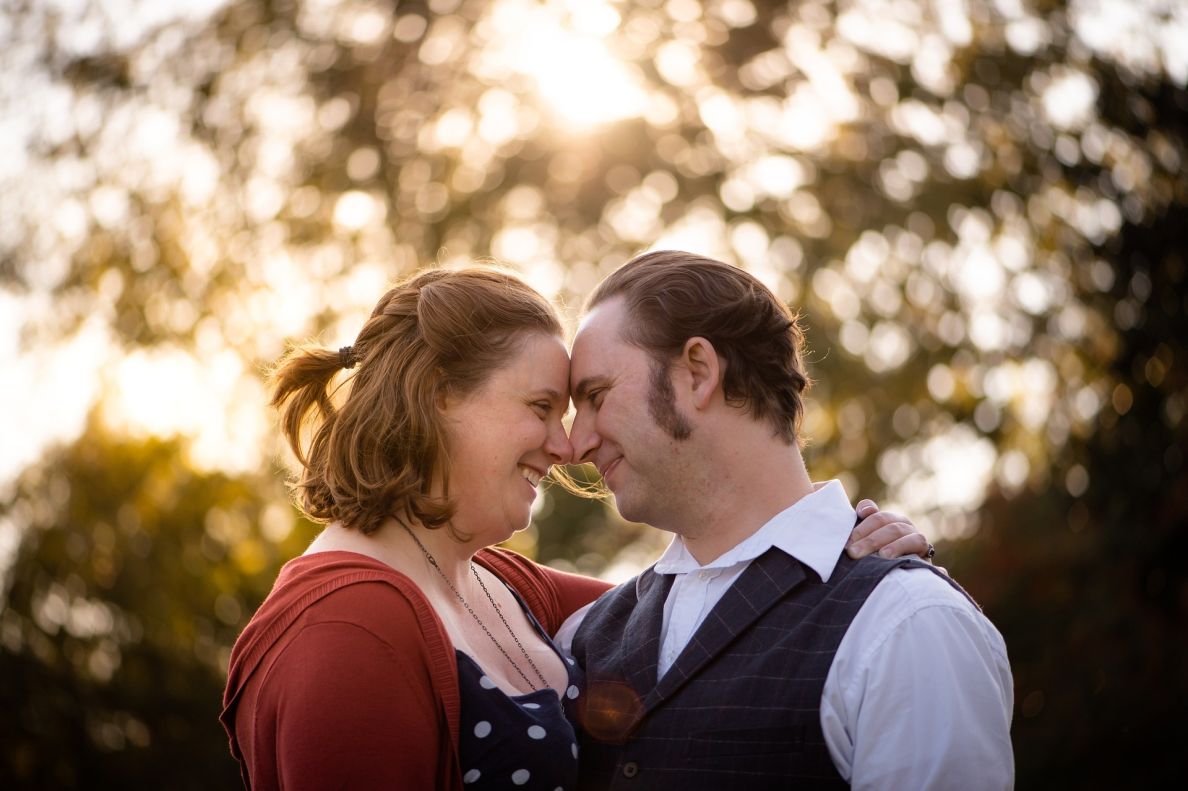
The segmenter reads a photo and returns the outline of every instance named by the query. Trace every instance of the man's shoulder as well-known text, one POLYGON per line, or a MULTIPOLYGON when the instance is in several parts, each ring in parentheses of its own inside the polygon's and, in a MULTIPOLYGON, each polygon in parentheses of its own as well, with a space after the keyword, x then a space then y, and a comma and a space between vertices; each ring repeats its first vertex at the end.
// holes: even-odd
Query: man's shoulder
POLYGON ((891 605, 913 610, 934 606, 949 607, 976 612, 981 612, 971 597, 952 580, 942 573, 921 563, 894 568, 886 573, 872 593, 891 605))
POLYGON ((970 595, 951 577, 927 563, 913 556, 894 558, 883 558, 877 555, 871 555, 857 560, 847 560, 850 567, 841 577, 852 580, 869 579, 874 582, 870 595, 905 608, 914 609, 932 605, 945 605, 980 611, 979 607, 970 595))
POLYGON ((958 584, 933 568, 912 566, 889 570, 867 597, 841 642, 835 662, 842 676, 855 672, 865 673, 873 665, 883 662, 879 655, 890 656, 906 646, 927 647, 926 651, 933 660, 941 658, 955 665, 977 665, 1009 667, 1003 637, 977 604, 958 584))
POLYGON ((930 640, 971 640, 996 646, 994 653, 1004 653, 1005 647, 997 629, 981 610, 976 601, 955 582, 941 572, 921 563, 892 569, 881 578, 856 615, 844 642, 862 644, 872 649, 895 635, 928 635, 930 640))
POLYGON ((1009 731, 1013 695, 1010 668, 1005 643, 993 624, 955 582, 926 564, 914 561, 885 572, 851 623, 834 656, 822 696, 821 720, 833 761, 852 784, 864 787, 888 785, 893 767, 910 766, 894 785, 940 788, 962 766, 979 766, 978 787, 1009 786, 1012 765, 1009 731), (922 700, 931 701, 927 706, 915 705, 922 700))

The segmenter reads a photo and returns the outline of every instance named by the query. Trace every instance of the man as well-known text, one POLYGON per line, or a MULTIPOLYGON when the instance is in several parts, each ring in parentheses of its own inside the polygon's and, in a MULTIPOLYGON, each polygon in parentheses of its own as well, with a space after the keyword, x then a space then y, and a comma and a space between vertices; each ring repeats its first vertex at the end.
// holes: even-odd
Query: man
POLYGON ((869 556, 856 561, 842 551, 857 518, 838 482, 813 486, 797 442, 807 378, 801 360, 802 335, 790 311, 764 286, 738 268, 690 254, 666 251, 641 255, 608 277, 592 294, 572 350, 571 385, 576 411, 571 434, 575 459, 595 463, 625 518, 675 533, 672 543, 655 566, 570 618, 559 635, 588 674, 580 721, 583 782, 586 788, 684 789, 837 787, 876 788, 1007 788, 1014 782, 1011 746, 1012 680, 1002 637, 958 585, 918 559, 869 556))

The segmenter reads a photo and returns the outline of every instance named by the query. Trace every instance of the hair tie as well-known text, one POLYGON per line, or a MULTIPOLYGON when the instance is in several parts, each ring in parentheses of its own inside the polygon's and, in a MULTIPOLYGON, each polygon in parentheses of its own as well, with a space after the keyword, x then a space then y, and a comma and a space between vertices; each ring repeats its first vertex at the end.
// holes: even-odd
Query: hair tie
POLYGON ((353 346, 344 346, 339 349, 339 356, 340 366, 347 369, 352 369, 355 365, 355 359, 353 355, 353 346))

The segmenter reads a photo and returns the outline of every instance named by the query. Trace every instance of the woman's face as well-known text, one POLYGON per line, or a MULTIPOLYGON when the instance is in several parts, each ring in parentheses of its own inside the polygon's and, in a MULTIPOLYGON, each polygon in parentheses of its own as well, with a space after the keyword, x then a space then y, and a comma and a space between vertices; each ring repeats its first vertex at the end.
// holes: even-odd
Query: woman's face
POLYGON ((538 485, 553 464, 569 463, 573 450, 561 421, 568 406, 569 359, 563 342, 557 337, 539 333, 526 336, 509 363, 493 372, 480 388, 465 398, 448 400, 444 415, 450 443, 450 495, 458 507, 452 524, 460 531, 474 536, 483 546, 501 542, 528 525, 538 485))

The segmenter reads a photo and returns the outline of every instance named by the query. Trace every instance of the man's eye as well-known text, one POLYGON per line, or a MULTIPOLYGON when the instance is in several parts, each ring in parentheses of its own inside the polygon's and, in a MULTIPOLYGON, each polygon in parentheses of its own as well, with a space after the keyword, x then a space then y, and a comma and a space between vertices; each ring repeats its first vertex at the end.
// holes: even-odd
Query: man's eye
POLYGON ((599 388, 589 392, 588 399, 592 405, 596 408, 600 407, 605 395, 605 388, 599 388))

